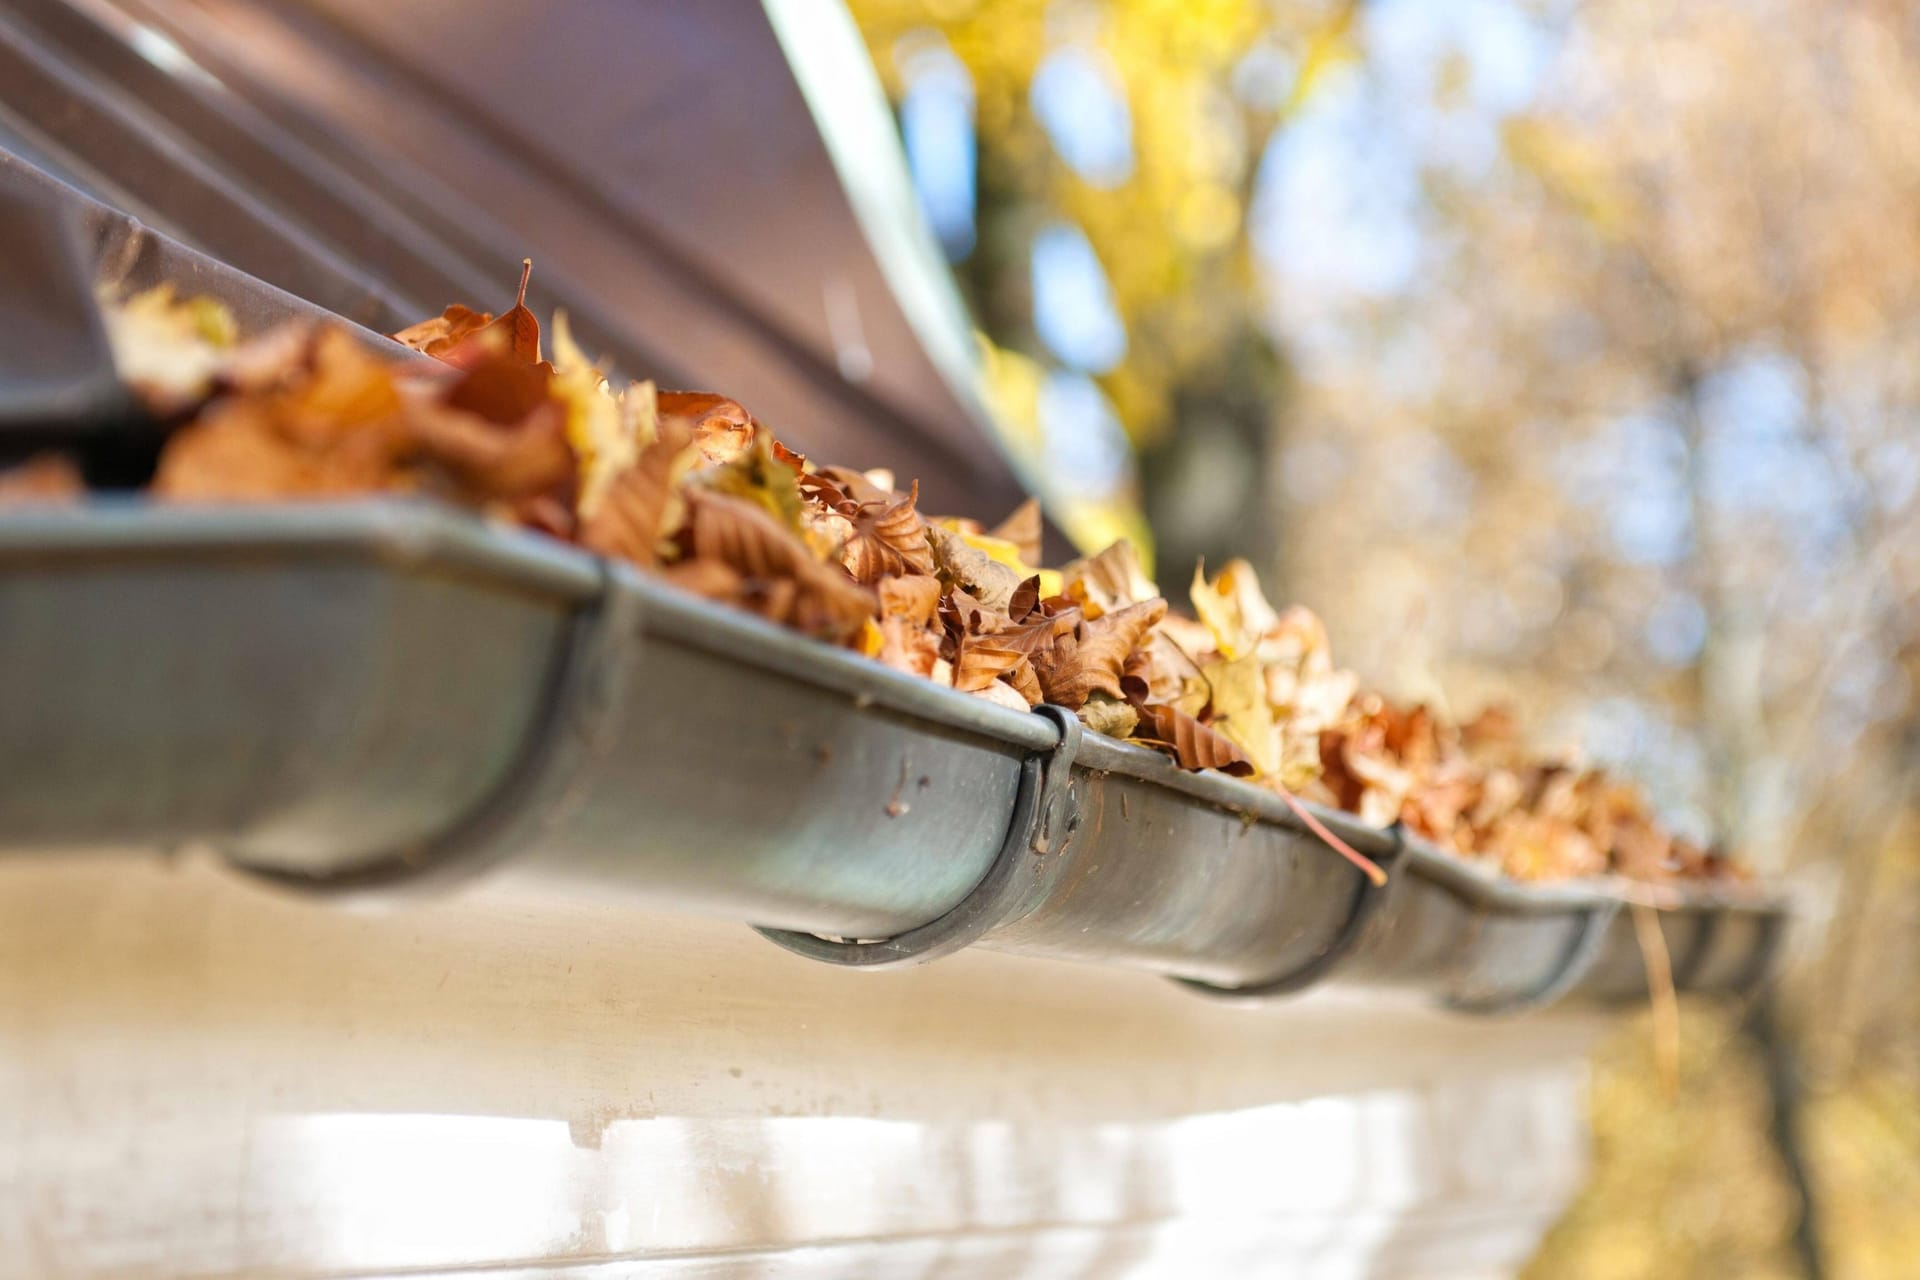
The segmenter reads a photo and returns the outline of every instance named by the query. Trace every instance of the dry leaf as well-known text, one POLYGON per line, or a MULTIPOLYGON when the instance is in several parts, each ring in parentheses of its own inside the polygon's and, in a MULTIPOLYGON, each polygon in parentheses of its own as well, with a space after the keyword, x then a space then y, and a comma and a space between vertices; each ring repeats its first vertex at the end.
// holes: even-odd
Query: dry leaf
POLYGON ((937 578, 924 575, 902 575, 883 579, 876 587, 882 617, 897 618, 922 626, 936 625, 941 592, 937 578))
POLYGON ((1117 698, 1122 694, 1121 679, 1125 665, 1149 629, 1165 614, 1165 601, 1156 599, 1123 608, 1090 622, 1079 617, 1077 608, 1054 619, 1074 618, 1073 629, 1059 632, 1051 645, 1033 654, 1032 661, 1048 700, 1071 709, 1079 709, 1095 691, 1117 698))
POLYGON ((1076 713, 1087 728, 1116 739, 1126 739, 1134 735, 1140 716, 1131 705, 1125 701, 1094 693, 1076 713))
MULTIPOLYGON (((772 436, 763 428, 755 426, 746 448, 734 452, 726 462, 702 467, 689 474, 690 483, 747 500, 763 509, 788 531, 803 537, 806 531, 803 499, 798 485, 799 471, 777 454, 772 436)), ((702 424, 717 420, 713 416, 693 422, 695 448, 702 458, 710 456, 709 447, 717 437, 702 424)), ((676 417, 674 421, 684 424, 687 419, 676 417)))
POLYGON ((450 406, 419 406, 407 417, 411 438, 417 447, 419 459, 444 471, 462 496, 478 503, 496 500, 510 501, 565 490, 571 510, 571 491, 577 480, 575 459, 565 434, 565 408, 551 401, 542 401, 521 420, 505 424, 450 406))
POLYGON ((735 401, 711 393, 682 391, 657 391, 656 410, 662 419, 681 418, 688 422, 705 464, 716 467, 731 462, 752 448, 760 426, 745 409, 735 401))
POLYGON ((961 640, 951 661, 954 669, 953 686, 963 692, 977 691, 1028 662, 1026 655, 1016 648, 995 644, 989 638, 967 637, 961 640))
POLYGON ((1019 544, 979 531, 976 522, 949 518, 943 518, 931 522, 950 533, 955 534, 969 547, 1011 570, 1020 578, 1038 577, 1042 597, 1061 594, 1065 581, 1057 570, 1034 567, 1024 559, 1019 544))
POLYGON ((554 316, 554 358, 549 394, 566 407, 566 435, 580 464, 580 515, 587 519, 596 512, 609 485, 617 474, 632 464, 640 447, 654 436, 651 384, 644 384, 631 409, 616 398, 605 376, 584 354, 573 339, 565 313, 557 311, 554 316))
MULTIPOLYGON (((220 338, 220 313, 158 293, 122 307, 120 342, 151 367, 148 400, 198 410, 165 449, 154 491, 165 497, 284 497, 393 490, 433 493, 639 564, 686 589, 851 648, 883 664, 1019 710, 1046 698, 1074 709, 1091 729, 1159 746, 1185 768, 1261 775, 1314 828, 1294 793, 1304 791, 1380 824, 1400 819, 1416 832, 1519 877, 1587 875, 1610 869, 1646 880, 1732 874, 1724 857, 1675 839, 1653 818, 1642 795, 1595 770, 1528 758, 1501 712, 1456 727, 1425 705, 1395 706, 1334 666, 1324 625, 1306 609, 1273 610, 1246 561, 1230 561, 1211 582, 1197 570, 1192 592, 1197 619, 1172 616, 1125 541, 1056 573, 1034 567, 1043 523, 1031 502, 989 533, 971 519, 928 520, 919 513, 917 484, 899 493, 891 473, 811 465, 776 441, 738 402, 703 392, 656 392, 646 383, 615 394, 556 317, 554 367, 542 363, 524 275, 514 310, 498 319, 456 307, 399 335, 457 368, 428 373, 386 365, 338 333, 287 333, 235 347, 220 338)), ((0 474, 0 500, 78 489, 72 469, 52 462, 0 474)))
POLYGON ((1004 682, 995 681, 978 690, 973 691, 973 695, 1013 711, 1025 713, 1031 710, 1031 704, 1019 693, 1004 682))
POLYGON ((1023 659, 1002 677, 1030 706, 1038 706, 1046 699, 1030 659, 1023 659))
POLYGON ((683 533, 688 559, 716 559, 742 577, 742 601, 767 618, 824 638, 844 640, 856 635, 878 607, 874 596, 837 568, 817 561, 806 543, 754 503, 733 496, 693 488, 686 493, 689 520, 683 533))
POLYGON ((1254 653, 1263 636, 1278 623, 1279 619, 1260 591, 1255 574, 1247 561, 1235 559, 1227 564, 1213 582, 1207 582, 1202 565, 1196 565, 1189 595, 1196 613, 1213 635, 1215 649, 1230 661, 1254 653))
POLYGON ((1120 682, 1128 660, 1144 641, 1147 635, 1166 615, 1166 600, 1156 597, 1109 611, 1099 618, 1085 622, 1079 641, 1079 656, 1088 669, 1092 688, 1116 698, 1122 697, 1120 682))
POLYGON ((842 549, 841 562, 856 581, 871 584, 889 576, 933 574, 935 567, 933 552, 927 540, 927 524, 917 513, 918 484, 916 480, 906 496, 892 502, 861 505, 851 520, 852 532, 842 549))
POLYGON ((84 497, 85 485, 81 473, 70 459, 55 453, 40 453, 13 467, 0 469, 0 506, 68 502, 84 497))
POLYGON ((494 320, 492 313, 476 311, 457 303, 446 308, 442 315, 423 320, 390 335, 395 340, 413 349, 437 358, 448 356, 463 343, 494 320))
POLYGON ((414 487, 414 478, 407 466, 414 448, 392 367, 368 353, 341 329, 325 329, 312 334, 286 384, 269 393, 219 400, 167 441, 151 488, 157 496, 174 499, 222 500, 338 496, 414 487))
POLYGON ((523 259, 523 268, 513 307, 483 328, 482 333, 493 332, 501 334, 505 337, 508 350, 522 361, 534 365, 542 365, 540 324, 537 319, 524 303, 531 276, 532 259, 523 259))
POLYGON ((208 297, 178 298, 171 284, 163 284, 118 303, 102 300, 102 320, 119 378, 153 411, 164 416, 186 409, 206 398, 237 341, 237 326, 227 307, 208 297))
POLYGON ((1181 768, 1191 770, 1212 769, 1234 776, 1245 777, 1253 774, 1254 767, 1250 759, 1232 740, 1188 714, 1172 707, 1137 703, 1132 704, 1140 719, 1135 739, 1170 750, 1181 768))
POLYGON ((1161 596, 1158 587, 1146 576, 1136 552, 1127 540, 1120 539, 1097 554, 1074 562, 1062 570, 1064 593, 1082 607, 1089 618, 1096 618, 1108 610, 1161 596))
POLYGON ((989 609, 1002 613, 1007 611, 1013 593, 1023 580, 1020 574, 966 543, 962 536, 930 523, 926 532, 940 576, 950 585, 963 589, 989 609))
POLYGON ((1282 762, 1277 730, 1266 698, 1262 672, 1256 657, 1250 651, 1237 659, 1218 658, 1203 665, 1202 676, 1208 688, 1212 711, 1209 724, 1240 746, 1260 774, 1278 774, 1282 762))
POLYGON ((1029 565, 1039 565, 1042 552, 1043 521, 1038 499, 1029 498, 997 526, 988 532, 989 536, 1012 546, 1022 562, 1029 565))
POLYGON ((633 463, 613 476, 598 507, 583 518, 579 539, 584 545, 603 554, 623 558, 644 567, 654 565, 661 559, 663 542, 677 530, 686 506, 678 491, 681 479, 697 460, 689 427, 677 422, 662 426, 658 437, 640 451, 633 463))

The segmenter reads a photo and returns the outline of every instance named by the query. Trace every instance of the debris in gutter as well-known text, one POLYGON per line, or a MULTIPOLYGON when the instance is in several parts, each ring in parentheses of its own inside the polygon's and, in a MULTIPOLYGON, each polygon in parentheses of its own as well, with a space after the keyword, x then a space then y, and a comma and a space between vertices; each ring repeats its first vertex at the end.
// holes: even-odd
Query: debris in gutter
MULTIPOLYGON (((1379 827, 1397 822, 1444 848, 1529 880, 1615 873, 1651 882, 1739 876, 1730 859, 1674 837, 1658 824, 1638 790, 1593 768, 1529 757, 1503 711, 1452 724, 1424 705, 1395 705, 1334 665, 1325 626, 1306 608, 1274 609, 1244 559, 1193 576, 1188 593, 1194 616, 1175 614, 1126 541, 1056 569, 1039 567, 1040 509, 1031 501, 990 529, 974 519, 923 514, 915 481, 902 487, 889 472, 818 464, 785 446, 740 404, 717 394, 612 385, 556 318, 551 360, 543 359, 541 326, 525 304, 528 263, 513 307, 499 317, 458 305, 393 336, 439 363, 389 361, 336 327, 293 326, 242 343, 218 303, 155 290, 109 306, 109 338, 133 392, 177 421, 149 487, 159 501, 299 500, 393 491, 431 496, 629 561, 688 591, 745 610, 909 674, 1022 711, 1045 701, 1071 709, 1092 729, 1159 749, 1185 769, 1234 773, 1277 793, 1313 833, 1378 880, 1383 873, 1312 816, 1302 798, 1342 808, 1379 827)), ((0 473, 0 504, 73 499, 79 472, 56 453, 0 473)), ((887 815, 908 813, 905 766, 887 815)))

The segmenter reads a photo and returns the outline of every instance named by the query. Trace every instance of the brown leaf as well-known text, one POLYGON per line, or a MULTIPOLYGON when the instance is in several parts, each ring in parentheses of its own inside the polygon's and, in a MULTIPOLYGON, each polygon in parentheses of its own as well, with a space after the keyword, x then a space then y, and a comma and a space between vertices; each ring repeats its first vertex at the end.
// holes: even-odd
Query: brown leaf
POLYGON ((936 666, 940 664, 943 636, 937 612, 941 591, 937 580, 924 574, 882 578, 875 586, 880 608, 880 621, 874 633, 875 646, 862 648, 887 666, 926 678, 933 678, 936 666))
POLYGON ((978 690, 1027 661, 1025 655, 1015 648, 994 644, 991 640, 968 636, 960 642, 953 660, 955 688, 963 692, 978 690))
POLYGON ((662 424, 658 436, 609 482, 602 502, 582 523, 579 540, 590 549, 646 567, 659 563, 662 543, 675 531, 685 507, 677 492, 679 481, 694 461, 691 430, 678 420, 662 424))
POLYGON ((552 368, 540 356, 540 323, 524 303, 532 267, 531 259, 525 259, 514 306, 498 317, 457 304, 447 308, 441 316, 427 319, 391 335, 394 339, 457 368, 468 368, 485 360, 504 357, 551 374, 552 368))
MULTIPOLYGON (((702 466, 690 474, 690 482, 752 502, 767 511, 784 529, 805 536, 807 506, 798 487, 799 472, 775 454, 773 436, 762 427, 754 427, 748 448, 738 451, 726 462, 702 466)), ((701 429, 697 422, 691 426, 697 455, 704 461, 714 437, 700 435, 701 429)), ((670 420, 686 428, 687 419, 677 417, 670 420)), ((816 559, 820 558, 818 550, 810 547, 816 559)))
POLYGON ((1137 554, 1127 540, 1120 539, 1094 556, 1084 558, 1069 565, 1062 572, 1065 583, 1065 593, 1083 608, 1089 617, 1096 617, 1108 610, 1160 596, 1159 590, 1145 574, 1137 554))
POLYGON ((483 332, 495 332, 505 335, 509 352, 524 362, 533 365, 543 365, 541 353, 541 332, 538 320, 524 303, 532 269, 532 259, 525 258, 514 307, 486 326, 483 332))
POLYGON ((271 392, 222 398, 167 440, 151 488, 157 496, 178 499, 223 500, 334 496, 413 488, 418 481, 408 464, 416 450, 391 366, 369 353, 341 329, 318 329, 286 382, 271 392))
POLYGON ((1022 562, 1035 566, 1041 562, 1043 523, 1038 499, 1029 498, 996 527, 989 531, 989 536, 1015 544, 1022 562))
POLYGON ((970 636, 983 635, 997 628, 997 620, 963 589, 955 588, 948 591, 941 597, 938 607, 938 614, 951 640, 957 642, 970 636))
POLYGON ((940 658, 941 638, 939 632, 900 616, 883 617, 880 624, 881 642, 878 652, 874 656, 885 665, 924 678, 931 678, 940 658))
POLYGON ((1189 682, 1197 680, 1200 668, 1192 655, 1169 634, 1168 624, 1175 619, 1164 617, 1128 658, 1123 666, 1123 676, 1138 680, 1146 691, 1144 700, 1171 705, 1180 700, 1189 682))
POLYGON ((935 566, 933 553, 927 539, 927 524, 915 509, 918 496, 918 481, 914 482, 907 496, 896 501, 863 505, 852 518, 853 533, 842 549, 841 562, 856 581, 871 584, 884 577, 908 574, 933 574, 935 566))
POLYGON ((456 303, 447 307, 441 315, 420 321, 388 336, 412 349, 437 358, 446 356, 494 320, 492 313, 476 311, 464 305, 456 303))
POLYGON ((1166 613, 1166 600, 1157 597, 1112 611, 1083 624, 1078 643, 1079 658, 1087 670, 1091 689, 1103 692, 1114 698, 1122 697, 1120 679, 1129 660, 1166 613))
POLYGON ((510 501, 563 491, 570 495, 578 477, 573 453, 565 435, 565 408, 544 400, 524 418, 507 425, 448 406, 417 406, 408 416, 409 433, 423 461, 435 465, 449 475, 459 496, 475 502, 510 501))
POLYGON ((737 603, 745 587, 745 580, 741 574, 721 561, 710 559, 697 559, 658 566, 655 570, 664 581, 707 599, 730 604, 737 603))
POLYGON ((1096 693, 1089 698, 1084 705, 1077 709, 1077 714, 1087 728, 1117 739, 1125 739, 1133 736, 1139 723, 1139 714, 1128 702, 1096 693))
POLYGON ((1027 703, 1030 707, 1040 705, 1046 698, 1030 660, 1024 659, 1007 671, 1003 678, 1027 703))
POLYGON ((881 616, 886 619, 899 618, 920 626, 930 626, 936 622, 941 590, 937 579, 924 575, 904 575, 881 580, 877 585, 881 616))
POLYGON ((1037 574, 1022 581, 1012 594, 1009 601, 1008 614, 1011 620, 1017 623, 1026 621, 1040 606, 1040 580, 1037 574))
POLYGON ((1165 601, 1157 599, 1130 606, 1089 622, 1079 619, 1077 610, 1056 617, 1073 617, 1074 625, 1050 645, 1033 653, 1032 661, 1048 701, 1077 710, 1097 691, 1115 698, 1123 697, 1121 680, 1126 664, 1143 638, 1165 612, 1165 601))
POLYGON ((983 688, 973 692, 971 696, 977 697, 1013 711, 1024 713, 1030 710, 1032 705, 1019 693, 1003 681, 993 681, 983 688))
POLYGON ((964 589, 988 609, 1003 614, 1007 612, 1013 593, 1023 579, 1019 573, 967 544, 960 535, 931 524, 925 529, 940 576, 950 585, 964 589))
POLYGON ((1065 635, 1030 659, 1047 701, 1069 709, 1077 709, 1083 706, 1097 687, 1093 675, 1080 654, 1079 628, 1074 632, 1065 635))
POLYGON ((0 470, 0 505, 18 505, 67 502, 84 496, 85 484, 79 469, 65 456, 54 453, 40 453, 13 467, 0 470))
POLYGON ((657 394, 657 411, 661 419, 677 418, 686 420, 706 465, 723 465, 734 461, 753 447, 760 425, 741 404, 725 397, 707 392, 661 390, 657 394))
POLYGON ((1165 705, 1135 703, 1134 708, 1140 718, 1137 739, 1169 750, 1181 768, 1196 771, 1209 768, 1234 776, 1251 776, 1255 767, 1243 751, 1227 737, 1186 713, 1165 705))
POLYGON ((857 514, 860 504, 854 500, 829 476, 823 471, 803 471, 798 479, 797 484, 804 500, 824 511, 847 517, 857 514))
POLYGON ((683 536, 690 558, 719 560, 742 576, 746 603, 774 621, 784 622, 810 633, 842 641, 854 635, 877 610, 874 595, 848 578, 840 568, 820 563, 800 537, 783 528, 767 511, 748 500, 700 489, 687 490, 688 520, 683 536))
POLYGON ((790 467, 797 473, 806 473, 809 464, 807 458, 776 439, 772 441, 772 449, 775 457, 790 467))
POLYGON ((530 364, 505 351, 480 354, 464 367, 462 374, 439 394, 439 402, 498 424, 513 424, 526 419, 545 403, 557 403, 551 393, 551 368, 542 364, 530 364))
POLYGON ((1006 619, 994 619, 996 642, 1016 648, 1032 657, 1037 656, 1071 641, 1082 620, 1078 609, 1051 615, 1038 613, 1030 614, 1027 622, 1016 624, 1006 619))
POLYGON ((772 579, 794 577, 815 563, 807 547, 756 503, 730 495, 695 489, 686 493, 690 514, 688 527, 690 556, 697 559, 717 559, 749 578, 772 579))
POLYGON ((835 466, 823 466, 811 475, 830 486, 841 499, 862 506, 890 503, 900 497, 891 487, 878 485, 871 475, 851 468, 835 466))

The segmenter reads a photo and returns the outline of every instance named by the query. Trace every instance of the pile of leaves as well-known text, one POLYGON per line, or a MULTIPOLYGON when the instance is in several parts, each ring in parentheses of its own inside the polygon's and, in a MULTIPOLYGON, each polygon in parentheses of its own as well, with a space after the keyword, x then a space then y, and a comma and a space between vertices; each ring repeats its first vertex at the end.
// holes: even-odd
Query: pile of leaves
MULTIPOLYGON (((286 500, 387 492, 427 494, 629 561, 683 589, 860 653, 898 670, 1022 712, 1044 701, 1074 710, 1090 729, 1160 749, 1187 770, 1215 769, 1276 790, 1342 853, 1379 874, 1299 805, 1298 796, 1341 807, 1378 826, 1398 821, 1441 846, 1529 879, 1619 873, 1647 881, 1726 874, 1728 863, 1664 832, 1636 790, 1593 770, 1527 758, 1501 713, 1451 725, 1423 706, 1397 707, 1333 664, 1325 627, 1305 608, 1274 609, 1244 560, 1191 579, 1192 617, 1174 612, 1126 541, 1057 569, 1039 568, 1042 516, 1032 501, 995 526, 921 512, 917 482, 901 486, 890 473, 816 463, 782 444, 741 405, 720 395, 611 384, 556 320, 551 361, 543 355, 541 326, 524 304, 525 274, 519 301, 500 317, 457 305, 393 336, 434 361, 392 359, 335 327, 294 326, 242 343, 218 305, 157 290, 108 307, 109 332, 124 378, 152 412, 173 424, 150 488, 162 501, 286 500)), ((54 500, 83 490, 67 461, 46 456, 0 474, 0 502, 54 500)))

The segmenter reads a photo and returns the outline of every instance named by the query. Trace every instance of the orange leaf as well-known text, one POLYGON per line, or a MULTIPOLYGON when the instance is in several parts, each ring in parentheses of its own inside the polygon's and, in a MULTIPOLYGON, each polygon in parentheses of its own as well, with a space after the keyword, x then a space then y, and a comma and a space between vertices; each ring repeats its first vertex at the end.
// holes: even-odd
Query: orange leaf
POLYGON ((853 518, 854 533, 842 550, 842 563, 855 580, 870 584, 885 577, 906 574, 932 574, 935 567, 933 553, 927 541, 925 520, 915 511, 919 484, 915 480, 907 496, 882 506, 878 504, 862 506, 853 518))
POLYGON ((677 418, 687 420, 706 465, 723 465, 735 460, 752 448, 760 425, 744 407, 735 401, 712 393, 683 391, 658 391, 657 410, 662 419, 677 418))
POLYGON ((941 590, 937 579, 923 575, 902 575, 883 579, 877 585, 881 614, 887 618, 899 618, 921 626, 931 625, 936 619, 941 590))
POLYGON ((395 340, 413 349, 437 358, 446 356, 494 320, 492 313, 476 311, 456 302, 447 307, 442 314, 416 323, 390 335, 395 340))
POLYGON ((1087 670, 1090 687, 1116 698, 1122 697, 1120 679, 1128 661, 1144 641, 1151 629, 1164 617, 1167 607, 1166 600, 1157 597, 1111 611, 1083 625, 1078 642, 1079 657, 1087 670))
POLYGON ((676 420, 661 424, 659 436, 642 450, 632 464, 614 475, 598 508, 582 524, 580 542, 601 554, 621 557, 644 567, 658 563, 662 541, 673 531, 675 509, 683 506, 676 491, 679 479, 693 459, 691 434, 685 424, 676 420))
POLYGON ((1134 703, 1141 722, 1136 731, 1138 738, 1169 750, 1181 768, 1196 771, 1209 768, 1234 776, 1245 777, 1253 774, 1254 766, 1245 753, 1227 737, 1186 713, 1165 705, 1134 703))
POLYGON ((1027 660, 1019 650, 970 636, 959 644, 954 661, 954 687, 963 692, 975 691, 984 687, 1027 660))
POLYGON ((818 562, 806 544, 757 504, 741 498, 696 488, 685 493, 690 515, 684 536, 692 559, 717 559, 742 576, 746 585, 746 602, 771 620, 786 623, 807 632, 839 640, 853 637, 876 611, 876 598, 837 567, 818 562))
POLYGON ((532 269, 532 258, 525 258, 514 307, 487 325, 482 332, 498 332, 505 336, 508 350, 524 362, 534 365, 544 364, 541 354, 541 332, 538 320, 524 303, 532 269))
POLYGON ((0 505, 66 501, 83 496, 85 489, 84 481, 77 467, 67 457, 52 453, 40 453, 13 467, 0 470, 0 505))
POLYGON ((513 500, 559 489, 570 491, 578 475, 571 447, 566 438, 564 408, 545 400, 534 411, 517 423, 503 424, 451 407, 419 406, 408 418, 412 439, 425 458, 447 471, 471 501, 513 500))

